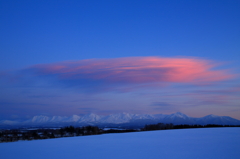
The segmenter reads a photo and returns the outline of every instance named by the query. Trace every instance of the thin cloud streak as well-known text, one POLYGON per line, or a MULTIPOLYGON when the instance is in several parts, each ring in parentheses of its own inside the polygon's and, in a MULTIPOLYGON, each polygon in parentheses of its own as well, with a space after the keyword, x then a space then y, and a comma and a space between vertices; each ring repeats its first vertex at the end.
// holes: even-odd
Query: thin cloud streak
MULTIPOLYGON (((2 97, 1 95, 1 99, 9 103, 2 103, 3 106, 1 114, 18 114, 26 115, 47 114, 60 115, 83 114, 93 112, 99 114, 117 113, 121 112, 140 113, 148 113, 152 114, 159 113, 172 113, 178 111, 188 112, 193 111, 202 111, 203 115, 207 115, 200 109, 204 109, 213 114, 216 108, 219 112, 239 108, 235 105, 239 102, 239 84, 232 82, 233 79, 238 81, 237 77, 230 71, 225 69, 217 69, 220 64, 214 61, 195 58, 186 58, 138 57, 125 57, 127 58, 103 59, 95 59, 75 61, 66 61, 55 63, 35 65, 27 68, 10 72, 1 77, 2 83, 0 84, 2 97), (27 104, 16 104, 25 102, 27 104)), ((230 113, 239 119, 239 110, 230 113)))
POLYGON ((198 84, 226 80, 234 78, 234 75, 227 70, 212 70, 218 65, 213 61, 208 60, 193 58, 173 58, 151 57, 125 57, 127 58, 104 59, 94 59, 75 61, 69 61, 50 64, 41 64, 33 66, 27 69, 33 71, 36 75, 43 76, 49 75, 52 76, 56 76, 60 80, 83 80, 100 81, 110 83, 142 84, 151 83, 168 82, 185 83, 189 83, 198 84))

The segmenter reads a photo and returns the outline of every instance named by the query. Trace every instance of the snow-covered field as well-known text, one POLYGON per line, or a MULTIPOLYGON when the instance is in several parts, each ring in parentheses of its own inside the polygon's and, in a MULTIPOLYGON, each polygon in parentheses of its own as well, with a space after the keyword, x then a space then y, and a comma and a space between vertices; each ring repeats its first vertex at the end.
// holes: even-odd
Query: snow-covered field
POLYGON ((77 137, 29 141, 22 141, 10 143, 0 143, 0 158, 3 159, 51 159, 95 159, 152 159, 162 158, 164 159, 168 158, 199 159, 197 158, 206 159, 240 159, 240 128, 206 128, 204 129, 192 129, 170 130, 154 131, 131 133, 111 134, 77 137))

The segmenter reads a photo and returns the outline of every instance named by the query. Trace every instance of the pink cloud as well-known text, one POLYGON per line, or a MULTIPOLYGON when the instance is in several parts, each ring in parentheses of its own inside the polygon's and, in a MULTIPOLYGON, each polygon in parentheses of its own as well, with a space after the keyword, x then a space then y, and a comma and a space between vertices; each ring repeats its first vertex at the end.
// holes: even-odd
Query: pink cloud
POLYGON ((75 61, 70 61, 62 62, 51 64, 41 64, 30 67, 35 70, 38 74, 43 75, 55 75, 61 79, 81 79, 102 80, 107 82, 120 83, 141 83, 164 82, 191 83, 199 83, 220 81, 230 79, 235 76, 226 70, 214 70, 212 69, 218 65, 213 61, 208 60, 193 58, 173 58, 151 57, 125 57, 127 58, 104 59, 94 59, 75 61))

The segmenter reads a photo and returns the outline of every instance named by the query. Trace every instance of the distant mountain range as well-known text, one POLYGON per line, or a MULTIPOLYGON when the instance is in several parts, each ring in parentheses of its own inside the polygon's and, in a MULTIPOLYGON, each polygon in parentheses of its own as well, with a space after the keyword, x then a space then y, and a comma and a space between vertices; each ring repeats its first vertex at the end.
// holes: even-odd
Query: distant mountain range
POLYGON ((139 127, 143 126, 147 124, 166 123, 172 123, 176 125, 179 124, 189 124, 193 125, 194 124, 205 125, 209 124, 230 125, 240 125, 240 120, 235 119, 228 116, 223 116, 209 115, 199 118, 190 117, 182 113, 178 112, 173 114, 168 115, 164 114, 157 114, 153 115, 147 114, 130 114, 126 113, 114 114, 103 116, 97 115, 92 113, 90 114, 79 116, 81 115, 73 115, 69 117, 63 116, 52 116, 52 117, 40 115, 41 116, 34 116, 32 119, 24 121, 2 120, 0 122, 0 126, 3 127, 12 126, 10 127, 19 126, 42 126, 40 127, 49 126, 67 126, 65 125, 83 126, 87 125, 106 126, 130 127, 132 126, 139 127))

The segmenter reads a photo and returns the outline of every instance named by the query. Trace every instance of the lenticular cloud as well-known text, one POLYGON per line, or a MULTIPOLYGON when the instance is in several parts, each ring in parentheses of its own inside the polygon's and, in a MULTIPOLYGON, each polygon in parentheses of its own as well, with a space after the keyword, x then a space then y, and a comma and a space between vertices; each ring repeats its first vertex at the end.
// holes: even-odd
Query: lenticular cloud
POLYGON ((191 83, 215 82, 216 81, 226 80, 232 78, 233 76, 225 70, 215 70, 216 65, 215 62, 208 60, 193 58, 173 58, 151 57, 125 57, 127 58, 104 59, 94 59, 75 61, 68 61, 50 64, 41 64, 30 67, 38 75, 53 75, 60 79, 64 80, 65 79, 69 80, 88 79, 92 81, 97 80, 114 83, 141 83, 164 82, 191 83))

